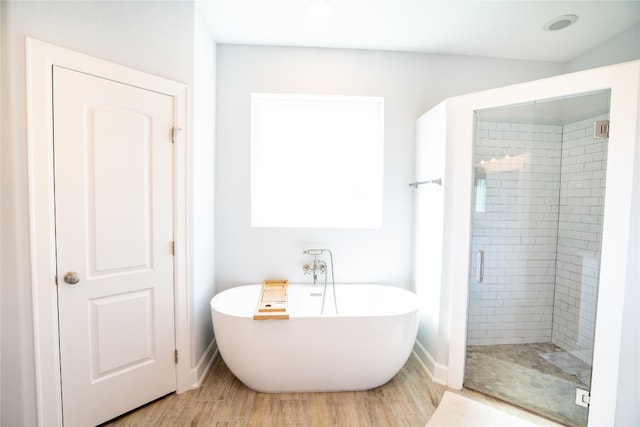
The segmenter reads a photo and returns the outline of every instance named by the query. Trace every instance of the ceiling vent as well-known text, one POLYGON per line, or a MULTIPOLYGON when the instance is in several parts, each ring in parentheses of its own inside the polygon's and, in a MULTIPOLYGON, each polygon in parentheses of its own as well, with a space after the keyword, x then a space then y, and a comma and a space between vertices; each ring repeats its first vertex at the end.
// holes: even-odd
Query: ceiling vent
POLYGON ((570 15, 563 15, 555 18, 546 23, 543 27, 545 31, 556 31, 561 30, 573 24, 578 20, 578 16, 569 14, 570 15))

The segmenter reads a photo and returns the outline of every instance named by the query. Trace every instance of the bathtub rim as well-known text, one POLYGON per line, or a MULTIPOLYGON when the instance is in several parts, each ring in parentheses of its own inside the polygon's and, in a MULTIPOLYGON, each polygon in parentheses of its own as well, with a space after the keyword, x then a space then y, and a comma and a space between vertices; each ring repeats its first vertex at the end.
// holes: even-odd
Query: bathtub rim
MULTIPOLYGON (((211 310, 227 316, 252 319, 258 301, 259 293, 262 284, 252 283, 230 287, 219 292, 211 298, 210 303, 211 310), (229 295, 219 296, 225 293, 249 291, 249 288, 255 289, 255 294, 254 301, 250 303, 246 302, 247 311, 240 314, 224 308, 220 306, 219 301, 225 297, 229 297, 229 295)), ((335 285, 338 298, 338 304, 340 304, 339 293, 339 287, 349 287, 364 286, 380 288, 385 288, 385 291, 397 292, 403 295, 407 299, 411 298, 410 304, 400 310, 396 309, 388 312, 373 312, 365 314, 358 313, 354 314, 346 313, 318 315, 320 314, 298 315, 291 316, 289 320, 299 318, 343 318, 366 317, 384 317, 399 316, 411 313, 420 310, 419 297, 416 293, 410 290, 390 285, 371 283, 338 283, 335 285)), ((332 304, 332 294, 331 285, 327 283, 327 298, 328 304, 332 304)), ((313 287, 313 284, 293 283, 288 285, 297 288, 313 287)), ((316 289, 324 288, 324 284, 315 285, 316 289)))

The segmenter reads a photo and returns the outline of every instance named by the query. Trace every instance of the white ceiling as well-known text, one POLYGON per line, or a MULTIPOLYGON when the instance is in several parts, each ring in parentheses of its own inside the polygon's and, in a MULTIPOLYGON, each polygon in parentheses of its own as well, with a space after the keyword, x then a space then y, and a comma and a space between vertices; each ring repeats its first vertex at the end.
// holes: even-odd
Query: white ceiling
POLYGON ((487 57, 566 62, 586 52, 640 22, 640 0, 612 1, 594 1, 506 0, 500 1, 470 0, 333 0, 333 13, 323 18, 309 16, 307 8, 309 0, 197 0, 216 41, 221 44, 239 44, 368 49, 482 56, 487 57), (578 21, 566 29, 554 32, 543 31, 543 24, 565 13, 579 15, 578 21))

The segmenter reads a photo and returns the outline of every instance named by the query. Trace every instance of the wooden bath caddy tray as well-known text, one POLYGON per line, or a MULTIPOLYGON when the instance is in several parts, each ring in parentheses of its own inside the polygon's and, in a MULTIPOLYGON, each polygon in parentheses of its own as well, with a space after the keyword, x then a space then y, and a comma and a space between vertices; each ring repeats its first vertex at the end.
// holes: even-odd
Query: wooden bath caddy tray
POLYGON ((267 320, 271 319, 284 320, 289 320, 289 315, 287 311, 287 294, 288 280, 265 280, 263 283, 258 303, 258 305, 253 317, 254 320, 267 320))

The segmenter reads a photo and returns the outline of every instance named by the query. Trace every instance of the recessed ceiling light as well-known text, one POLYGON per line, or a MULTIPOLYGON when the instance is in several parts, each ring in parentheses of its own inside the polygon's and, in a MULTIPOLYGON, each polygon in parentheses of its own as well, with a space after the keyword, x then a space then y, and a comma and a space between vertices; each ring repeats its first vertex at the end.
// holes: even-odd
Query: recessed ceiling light
POLYGON ((569 14, 570 15, 563 15, 555 18, 546 23, 543 27, 545 31, 557 31, 566 28, 574 23, 578 20, 578 16, 569 14))
POLYGON ((308 10, 311 15, 319 17, 324 17, 330 15, 333 9, 332 3, 328 0, 311 0, 308 4, 308 10))

